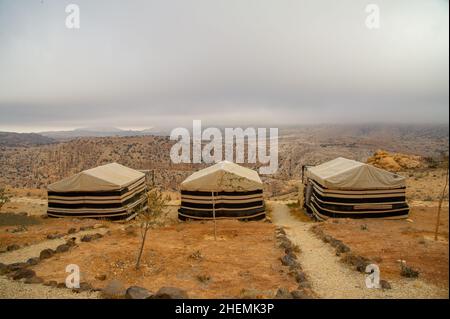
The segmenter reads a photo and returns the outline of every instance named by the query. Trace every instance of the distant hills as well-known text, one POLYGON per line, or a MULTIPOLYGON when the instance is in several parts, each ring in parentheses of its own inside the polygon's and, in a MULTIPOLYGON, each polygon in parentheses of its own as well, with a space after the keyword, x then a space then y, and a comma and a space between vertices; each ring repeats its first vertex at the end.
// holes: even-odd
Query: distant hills
POLYGON ((113 127, 90 127, 86 128, 81 128, 72 130, 62 131, 51 131, 39 132, 40 135, 57 140, 67 140, 80 137, 110 137, 114 136, 119 137, 136 136, 157 135, 157 136, 166 134, 165 133, 152 128, 141 130, 125 130, 113 127))
POLYGON ((22 147, 31 146, 46 145, 51 144, 57 142, 52 138, 34 133, 26 133, 4 132, 0 132, 0 146, 13 147, 22 147))

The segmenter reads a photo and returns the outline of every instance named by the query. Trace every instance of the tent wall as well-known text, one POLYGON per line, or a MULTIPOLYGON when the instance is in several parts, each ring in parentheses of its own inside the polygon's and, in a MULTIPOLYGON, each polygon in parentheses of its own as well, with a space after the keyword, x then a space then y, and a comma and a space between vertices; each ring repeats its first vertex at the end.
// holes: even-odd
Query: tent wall
POLYGON ((381 190, 377 189, 373 190, 366 189, 362 190, 337 190, 325 188, 316 181, 308 179, 307 185, 312 187, 312 191, 307 209, 314 214, 314 216, 320 220, 331 218, 387 218, 392 219, 407 218, 409 211, 409 207, 406 201, 405 191, 405 187, 381 190))
POLYGON ((144 176, 138 180, 134 182, 128 187, 106 191, 78 191, 60 192, 48 191, 48 208, 47 213, 49 217, 77 217, 100 218, 105 218, 115 220, 132 218, 136 215, 135 211, 137 206, 145 203, 145 193, 146 189, 144 176))
POLYGON ((181 190, 181 206, 179 210, 179 217, 181 220, 192 219, 213 219, 213 207, 214 205, 216 218, 221 219, 227 218, 253 220, 257 220, 265 218, 265 208, 262 189, 250 191, 223 192, 214 192, 214 198, 212 192, 181 190))

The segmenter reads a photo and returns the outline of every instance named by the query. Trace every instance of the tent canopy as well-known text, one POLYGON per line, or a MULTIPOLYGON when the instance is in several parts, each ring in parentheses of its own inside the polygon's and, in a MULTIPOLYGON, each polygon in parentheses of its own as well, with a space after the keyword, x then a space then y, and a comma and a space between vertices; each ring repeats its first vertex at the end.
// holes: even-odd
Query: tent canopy
POLYGON ((405 178, 401 176, 375 167, 364 163, 340 157, 317 166, 308 168, 305 173, 307 177, 316 181, 326 188, 335 189, 351 189, 355 190, 376 189, 388 189, 404 187, 405 185, 405 178))
POLYGON ((258 190, 263 188, 262 182, 257 172, 239 165, 227 161, 223 161, 209 167, 196 172, 189 176, 186 180, 181 183, 181 189, 191 191, 202 191, 217 192, 224 191, 228 192, 239 191, 249 191, 258 190))
POLYGON ((117 190, 127 186, 144 177, 145 177, 145 174, 140 172, 116 163, 111 163, 83 171, 77 174, 47 186, 49 191, 58 192, 80 192, 103 191, 117 190))

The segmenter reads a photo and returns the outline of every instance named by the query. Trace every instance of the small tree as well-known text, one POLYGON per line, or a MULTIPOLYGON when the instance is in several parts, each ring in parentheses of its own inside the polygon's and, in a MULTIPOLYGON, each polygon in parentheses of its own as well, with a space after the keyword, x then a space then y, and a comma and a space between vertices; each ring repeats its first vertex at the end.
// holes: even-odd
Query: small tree
POLYGON ((170 198, 169 196, 164 196, 160 190, 154 188, 146 193, 147 199, 147 207, 137 216, 140 221, 140 226, 141 240, 140 247, 136 263, 136 269, 139 269, 142 255, 145 243, 148 230, 154 226, 159 226, 164 224, 164 220, 167 214, 167 205, 170 198))
POLYGON ((6 191, 6 189, 2 187, 1 189, 0 187, 0 209, 1 209, 3 205, 10 201, 9 196, 7 196, 6 191))

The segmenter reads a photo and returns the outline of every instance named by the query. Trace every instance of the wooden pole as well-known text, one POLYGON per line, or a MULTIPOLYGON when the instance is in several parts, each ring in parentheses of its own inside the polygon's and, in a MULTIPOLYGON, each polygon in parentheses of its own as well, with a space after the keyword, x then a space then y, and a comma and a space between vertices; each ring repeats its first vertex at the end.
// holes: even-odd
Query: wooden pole
POLYGON ((214 238, 216 242, 217 239, 217 229, 216 224, 215 207, 215 201, 214 192, 212 192, 212 196, 213 210, 214 229, 214 238))
POLYGON ((439 200, 438 211, 437 215, 437 219, 436 223, 434 240, 437 241, 438 239, 438 233, 440 221, 440 214, 442 206, 442 205, 445 195, 446 190, 448 185, 449 179, 449 167, 447 166, 445 181, 445 183, 441 196, 439 200))

